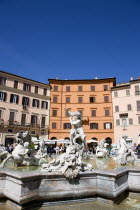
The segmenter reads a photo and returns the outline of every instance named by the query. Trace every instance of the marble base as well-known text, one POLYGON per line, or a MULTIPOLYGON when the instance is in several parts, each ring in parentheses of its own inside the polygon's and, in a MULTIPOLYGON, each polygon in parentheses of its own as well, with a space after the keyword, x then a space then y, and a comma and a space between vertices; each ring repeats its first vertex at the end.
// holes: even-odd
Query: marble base
POLYGON ((13 205, 13 208, 22 209, 28 206, 33 205, 43 205, 50 202, 60 202, 73 200, 86 199, 94 199, 103 202, 113 203, 124 197, 127 191, 139 193, 140 191, 140 169, 134 168, 123 167, 112 171, 99 170, 95 170, 88 172, 81 172, 78 177, 72 180, 66 179, 62 174, 51 172, 40 172, 36 171, 28 172, 20 172, 12 170, 6 169, 0 169, 0 199, 4 198, 7 199, 7 205, 13 205))

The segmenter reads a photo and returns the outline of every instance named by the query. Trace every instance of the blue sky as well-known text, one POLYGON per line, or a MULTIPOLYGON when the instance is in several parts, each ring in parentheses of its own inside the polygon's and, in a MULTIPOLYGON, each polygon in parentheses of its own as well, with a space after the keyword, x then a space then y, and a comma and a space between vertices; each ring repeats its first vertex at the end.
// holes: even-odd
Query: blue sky
POLYGON ((29 78, 46 83, 48 78, 71 79, 91 79, 96 77, 101 78, 112 77, 116 77, 118 82, 127 82, 132 75, 136 80, 140 75, 140 0, 39 0, 0 0, 0 69, 29 78))

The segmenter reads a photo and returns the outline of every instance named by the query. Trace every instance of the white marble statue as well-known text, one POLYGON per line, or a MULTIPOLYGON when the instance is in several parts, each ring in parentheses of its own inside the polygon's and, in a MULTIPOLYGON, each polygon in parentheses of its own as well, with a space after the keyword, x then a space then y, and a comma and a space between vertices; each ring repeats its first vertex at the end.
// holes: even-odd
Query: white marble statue
POLYGON ((119 149, 117 153, 117 157, 116 159, 118 164, 125 165, 128 163, 132 163, 133 164, 135 160, 135 156, 133 151, 126 142, 126 140, 127 136, 122 136, 122 138, 119 138, 118 146, 118 150, 119 149))
POLYGON ((74 112, 70 112, 67 107, 66 109, 67 113, 71 116, 74 116, 69 118, 70 120, 71 125, 74 126, 74 129, 71 129, 70 132, 70 138, 71 144, 75 144, 79 141, 78 140, 82 141, 82 143, 86 151, 88 150, 87 148, 86 137, 84 133, 84 130, 82 126, 82 122, 81 117, 82 119, 81 113, 78 111, 74 112))
POLYGON ((47 152, 45 150, 45 143, 44 139, 41 139, 39 143, 40 147, 35 156, 37 159, 38 157, 38 159, 47 157, 47 152))
POLYGON ((108 157, 109 156, 109 152, 106 148, 106 146, 107 144, 105 139, 102 139, 97 147, 96 152, 96 156, 101 158, 108 157))
MULTIPOLYGON (((9 161, 7 160, 12 159, 14 163, 14 165, 19 166, 27 165, 25 166, 34 165, 40 165, 41 162, 42 164, 41 158, 43 157, 37 158, 35 157, 32 150, 30 148, 31 140, 31 136, 28 131, 26 132, 21 132, 16 135, 18 143, 14 150, 13 150, 12 154, 9 154, 9 152, 6 158, 5 158, 0 166, 1 168, 5 167, 5 164, 9 161)), ((45 163, 48 161, 44 160, 42 161, 45 163)))
POLYGON ((86 164, 82 161, 83 153, 84 150, 87 149, 87 145, 85 139, 84 131, 82 125, 81 115, 80 112, 73 112, 75 113, 70 112, 66 107, 66 110, 70 116, 71 115, 75 117, 71 118, 73 117, 70 117, 70 122, 73 127, 74 125, 74 129, 71 129, 70 132, 70 141, 71 143, 68 147, 67 145, 66 153, 62 154, 59 158, 53 160, 49 163, 47 164, 43 164, 42 169, 42 171, 46 171, 50 172, 53 171, 57 171, 65 175, 66 177, 67 178, 72 179, 76 177, 80 171, 91 170, 93 168, 91 164, 86 164))

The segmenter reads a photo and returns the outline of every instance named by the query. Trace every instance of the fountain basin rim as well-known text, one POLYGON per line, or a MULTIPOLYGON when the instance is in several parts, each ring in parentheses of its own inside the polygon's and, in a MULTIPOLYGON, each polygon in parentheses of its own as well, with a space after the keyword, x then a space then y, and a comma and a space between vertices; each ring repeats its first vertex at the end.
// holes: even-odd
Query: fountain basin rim
MULTIPOLYGON (((25 172, 17 171, 13 170, 15 169, 11 169, 3 168, 5 169, 0 169, 0 177, 5 176, 7 175, 11 177, 14 177, 21 180, 24 179, 36 177, 41 178, 43 177, 50 178, 54 177, 65 178, 65 176, 59 172, 53 172, 35 171, 25 172)), ((123 167, 112 170, 105 170, 97 169, 90 171, 79 172, 79 175, 77 176, 81 177, 86 175, 89 176, 100 176, 98 175, 102 176, 117 177, 124 175, 123 174, 131 172, 140 173, 140 168, 128 167, 123 167)))

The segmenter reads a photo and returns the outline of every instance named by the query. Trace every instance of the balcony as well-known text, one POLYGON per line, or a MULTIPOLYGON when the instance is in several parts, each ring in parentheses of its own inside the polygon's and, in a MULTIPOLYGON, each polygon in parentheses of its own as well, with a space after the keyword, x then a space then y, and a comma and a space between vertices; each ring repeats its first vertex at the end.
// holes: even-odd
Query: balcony
POLYGON ((48 129, 48 125, 42 124, 41 125, 41 129, 48 129))
POLYGON ((8 123, 6 124, 16 126, 18 124, 17 121, 12 120, 8 120, 8 123))
POLYGON ((40 125, 39 124, 31 123, 25 123, 21 122, 23 123, 18 123, 18 127, 31 128, 40 128, 40 125))

